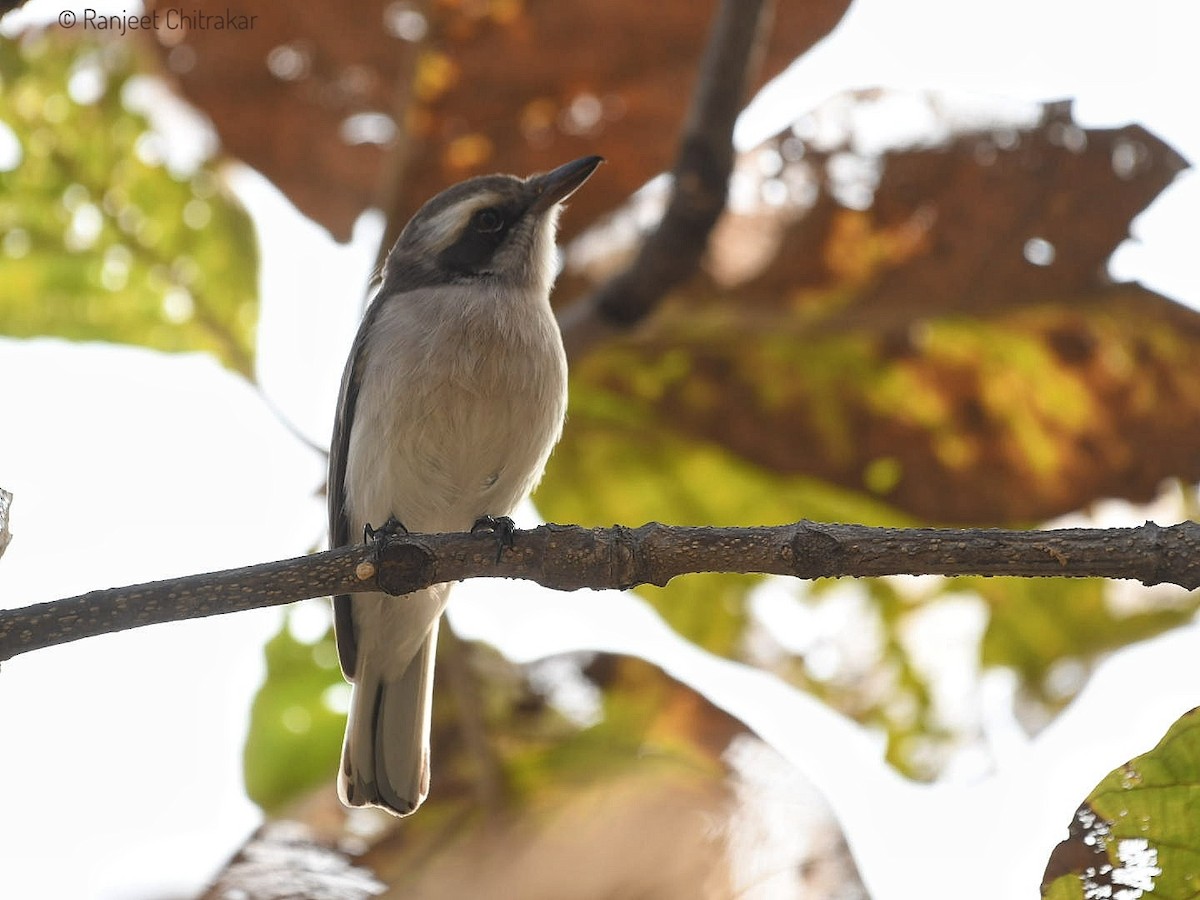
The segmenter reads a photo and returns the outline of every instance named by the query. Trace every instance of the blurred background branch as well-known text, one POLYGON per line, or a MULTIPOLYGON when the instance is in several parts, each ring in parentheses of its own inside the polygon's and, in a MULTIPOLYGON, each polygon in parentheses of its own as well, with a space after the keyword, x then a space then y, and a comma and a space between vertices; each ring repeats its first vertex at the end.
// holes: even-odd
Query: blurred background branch
POLYGON ((569 360, 583 354, 588 348, 639 322, 677 285, 694 275, 706 250, 710 233, 724 209, 734 160, 733 129, 762 58, 773 15, 774 0, 720 0, 709 42, 699 64, 699 72, 671 176, 670 199, 656 228, 646 236, 629 266, 588 294, 562 309, 559 317, 569 360))

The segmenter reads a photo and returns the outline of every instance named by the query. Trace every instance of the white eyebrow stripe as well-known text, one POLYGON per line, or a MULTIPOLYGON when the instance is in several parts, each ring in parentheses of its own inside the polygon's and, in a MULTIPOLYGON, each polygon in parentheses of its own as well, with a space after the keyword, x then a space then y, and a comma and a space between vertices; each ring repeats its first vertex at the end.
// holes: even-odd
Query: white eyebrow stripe
POLYGON ((505 198, 499 193, 490 192, 466 198, 438 212, 427 221, 422 229, 425 233, 427 245, 437 252, 449 247, 460 236, 465 225, 477 210, 503 202, 505 198))

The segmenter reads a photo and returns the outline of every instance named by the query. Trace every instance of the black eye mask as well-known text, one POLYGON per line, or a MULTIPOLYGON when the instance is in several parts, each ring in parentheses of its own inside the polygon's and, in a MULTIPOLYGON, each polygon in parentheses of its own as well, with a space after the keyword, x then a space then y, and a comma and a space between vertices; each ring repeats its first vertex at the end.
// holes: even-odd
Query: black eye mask
POLYGON ((473 213, 468 224, 456 242, 441 252, 438 263, 444 268, 464 275, 479 274, 489 271, 491 261, 497 251, 504 243, 523 211, 512 204, 481 208, 473 213))

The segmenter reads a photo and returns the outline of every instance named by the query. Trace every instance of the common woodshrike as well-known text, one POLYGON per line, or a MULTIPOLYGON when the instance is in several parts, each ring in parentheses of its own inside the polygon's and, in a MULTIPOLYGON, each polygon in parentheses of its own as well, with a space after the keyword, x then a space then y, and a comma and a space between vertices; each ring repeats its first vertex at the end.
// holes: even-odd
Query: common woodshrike
MULTIPOLYGON (((328 488, 331 547, 345 546, 391 521, 415 533, 461 532, 490 517, 506 517, 535 487, 562 428, 567 399, 566 358, 548 297, 556 272, 555 232, 561 205, 603 161, 591 155, 526 179, 504 175, 477 177, 451 187, 429 200, 405 227, 385 263, 381 288, 364 315, 343 375, 331 446, 328 488)), ((349 806, 377 806, 401 816, 411 813, 426 799, 430 783, 429 744, 434 663, 439 621, 451 585, 440 584, 402 597, 365 593, 334 597, 335 630, 342 671, 354 686, 339 779, 339 796, 349 806)))

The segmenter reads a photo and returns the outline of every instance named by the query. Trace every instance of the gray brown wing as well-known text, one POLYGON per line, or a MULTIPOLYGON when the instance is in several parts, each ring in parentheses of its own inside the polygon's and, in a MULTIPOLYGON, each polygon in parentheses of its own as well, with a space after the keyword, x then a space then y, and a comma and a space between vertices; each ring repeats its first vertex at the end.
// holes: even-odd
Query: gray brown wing
MULTIPOLYGON (((365 337, 380 305, 377 297, 368 308, 354 340, 341 383, 330 448, 327 491, 330 547, 335 548, 350 545, 357 537, 351 534, 351 524, 345 508, 345 479, 349 442, 366 355, 365 337)), ((335 636, 340 664, 344 675, 349 680, 353 680, 356 669, 357 639, 354 627, 350 595, 337 595, 333 599, 335 636)))

